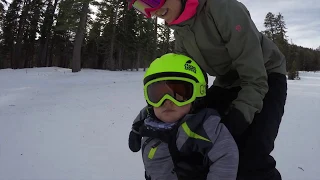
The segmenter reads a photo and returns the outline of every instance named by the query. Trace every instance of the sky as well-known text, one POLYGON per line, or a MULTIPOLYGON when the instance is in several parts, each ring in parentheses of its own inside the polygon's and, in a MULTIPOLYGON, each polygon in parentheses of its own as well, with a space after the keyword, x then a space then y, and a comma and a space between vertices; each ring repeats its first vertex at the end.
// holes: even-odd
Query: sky
POLYGON ((320 46, 320 0, 238 0, 246 6, 250 13, 252 19, 256 25, 259 31, 265 30, 264 25, 264 20, 267 13, 271 12, 275 14, 281 13, 284 17, 287 29, 287 34, 289 43, 293 43, 297 45, 309 48, 315 49, 320 46))
POLYGON ((251 17, 254 22, 259 30, 261 31, 265 29, 263 25, 265 16, 268 12, 272 12, 274 14, 278 14, 279 12, 284 16, 284 20, 286 24, 287 28, 287 34, 289 42, 293 42, 294 44, 310 48, 316 48, 320 46, 320 0, 238 0, 241 2, 247 7, 251 15, 251 17))
MULTIPOLYGON (((285 22, 287 27, 287 34, 289 42, 301 46, 311 48, 316 48, 320 46, 320 0, 238 0, 241 2, 247 7, 251 15, 251 17, 254 22, 259 30, 260 31, 265 30, 263 25, 264 19, 267 13, 270 12, 277 14, 280 12, 284 17, 285 22)), ((7 1, 11 3, 11 0, 7 1)))

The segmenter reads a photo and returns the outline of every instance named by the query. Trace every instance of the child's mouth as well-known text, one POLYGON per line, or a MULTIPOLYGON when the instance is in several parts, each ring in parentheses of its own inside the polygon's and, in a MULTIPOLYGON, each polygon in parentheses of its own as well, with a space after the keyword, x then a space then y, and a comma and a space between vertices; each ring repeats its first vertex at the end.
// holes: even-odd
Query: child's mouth
POLYGON ((164 12, 163 11, 161 15, 162 17, 166 15, 168 11, 168 9, 167 8, 164 12))
POLYGON ((167 109, 162 112, 164 112, 169 113, 167 112, 171 112, 175 111, 171 109, 167 109))

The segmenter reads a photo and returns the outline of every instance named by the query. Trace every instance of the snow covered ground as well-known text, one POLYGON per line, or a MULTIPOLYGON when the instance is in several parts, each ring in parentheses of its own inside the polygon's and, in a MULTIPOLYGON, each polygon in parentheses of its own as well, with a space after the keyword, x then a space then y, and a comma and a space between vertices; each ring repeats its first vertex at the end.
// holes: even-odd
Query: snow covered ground
MULTIPOLYGON (((143 98, 142 83, 143 72, 130 71, 116 72, 97 70, 83 70, 79 73, 72 74, 70 69, 54 68, 38 68, 32 69, 13 70, 9 69, 0 70, 0 180, 95 180, 143 180, 143 167, 140 153, 133 153, 128 149, 127 140, 132 121, 145 103, 143 98)), ((286 109, 273 155, 279 160, 277 165, 283 176, 283 180, 320 180, 319 172, 320 150, 320 73, 302 72, 300 81, 288 81, 289 88, 286 109)))

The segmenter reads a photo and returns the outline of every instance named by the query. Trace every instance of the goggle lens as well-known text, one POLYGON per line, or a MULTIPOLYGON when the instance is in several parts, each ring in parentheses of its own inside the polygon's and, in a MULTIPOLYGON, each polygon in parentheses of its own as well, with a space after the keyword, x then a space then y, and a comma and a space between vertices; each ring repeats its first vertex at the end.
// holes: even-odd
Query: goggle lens
POLYGON ((157 103, 162 100, 163 97, 168 94, 169 95, 179 102, 183 102, 191 99, 193 95, 194 88, 192 83, 184 81, 176 80, 167 80, 163 81, 159 81, 151 84, 147 87, 147 95, 149 99, 152 103, 157 103))
POLYGON ((134 1, 129 1, 129 8, 132 7, 143 14, 148 17, 151 17, 151 12, 152 12, 160 8, 161 8, 165 1, 166 0, 136 0, 134 1))

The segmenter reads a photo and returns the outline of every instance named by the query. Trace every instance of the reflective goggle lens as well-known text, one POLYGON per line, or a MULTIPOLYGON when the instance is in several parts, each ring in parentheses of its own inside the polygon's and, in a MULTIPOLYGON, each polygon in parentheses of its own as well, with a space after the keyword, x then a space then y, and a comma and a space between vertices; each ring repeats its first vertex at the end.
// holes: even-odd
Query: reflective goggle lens
POLYGON ((147 4, 140 0, 137 0, 137 2, 136 0, 132 6, 135 7, 133 8, 140 12, 146 16, 148 16, 147 12, 145 10, 151 7, 147 5, 147 4))
POLYGON ((147 95, 149 99, 152 103, 158 103, 164 96, 168 94, 176 100, 180 102, 183 102, 191 99, 193 95, 194 87, 193 89, 193 84, 189 82, 177 80, 167 80, 163 81, 159 81, 151 84, 147 87, 147 95))
POLYGON ((165 0, 136 0, 134 1, 129 1, 130 5, 128 6, 132 5, 132 7, 146 16, 149 17, 152 15, 149 13, 158 9, 164 4, 165 0))

